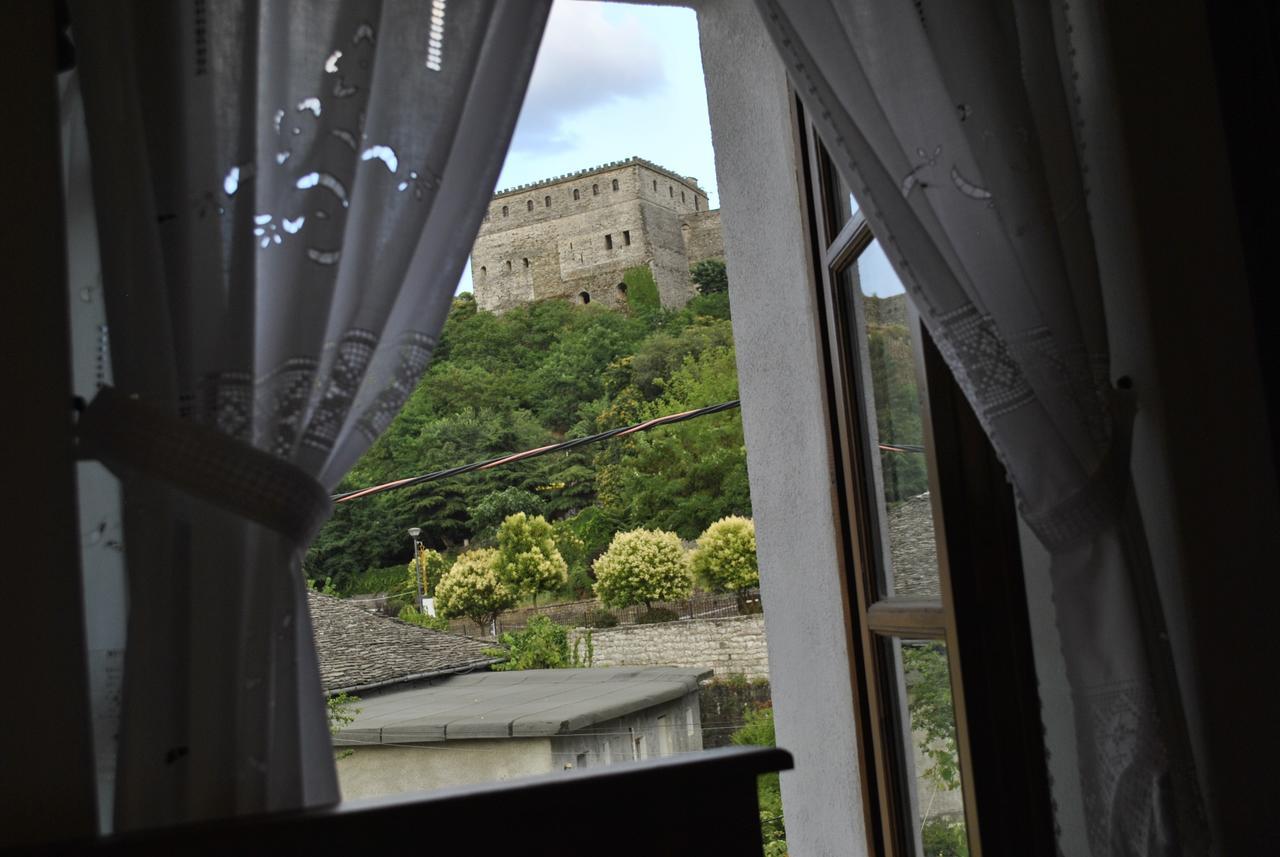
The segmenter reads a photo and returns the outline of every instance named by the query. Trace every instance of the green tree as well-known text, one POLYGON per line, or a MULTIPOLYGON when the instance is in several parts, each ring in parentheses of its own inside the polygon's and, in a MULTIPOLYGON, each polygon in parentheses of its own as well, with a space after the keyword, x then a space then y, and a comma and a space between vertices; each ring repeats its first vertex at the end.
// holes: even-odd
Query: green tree
POLYGON ((490 628, 498 615, 516 604, 516 594, 500 577, 497 570, 498 551, 491 548, 482 548, 461 554, 436 587, 436 606, 441 615, 448 617, 468 617, 484 631, 490 628))
MULTIPOLYGON (((421 563, 421 571, 424 597, 430 598, 434 596, 436 586, 450 567, 450 562, 447 557, 438 551, 425 547, 420 551, 421 563)), ((411 593, 416 597, 419 569, 418 560, 411 560, 406 567, 407 572, 404 586, 404 590, 411 593)))
POLYGON ((714 591, 720 592, 744 590, 759 586, 759 577, 754 526, 751 519, 731 516, 720 519, 709 526, 698 539, 697 549, 691 554, 690 565, 694 576, 714 591))
POLYGON ((535 606, 538 592, 560 589, 567 581, 567 564, 557 549, 552 526, 541 516, 530 517, 522 511, 504 519, 497 532, 498 553, 497 568, 499 579, 510 589, 520 595, 532 596, 535 606))
POLYGON ((505 519, 519 512, 532 516, 545 515, 546 502, 530 491, 523 488, 511 487, 499 491, 491 492, 483 497, 469 511, 470 517, 469 522, 474 538, 484 538, 486 534, 492 537, 505 519))
POLYGON ((950 682, 950 673, 944 644, 937 642, 914 642, 901 645, 901 653, 908 699, 908 711, 913 732, 923 733, 922 750, 929 760, 929 765, 922 773, 940 788, 950 790, 960 788, 960 774, 956 742, 955 719, 950 682))
POLYGON ((447 632, 449 628, 449 621, 441 616, 432 616, 418 611, 411 605, 407 605, 397 614, 397 618, 404 622, 440 632, 447 632))
POLYGON ((487 650, 491 655, 505 657, 504 663, 492 665, 491 669, 499 671, 537 669, 552 669, 567 668, 571 666, 571 657, 568 642, 567 629, 545 616, 534 616, 523 630, 512 632, 505 632, 499 637, 499 648, 487 650))
POLYGON ((634 604, 643 604, 651 611, 653 601, 671 601, 687 598, 692 589, 687 557, 679 536, 670 532, 640 529, 615 535, 608 549, 593 563, 596 576, 595 593, 606 606, 625 607, 634 604))
POLYGON ((726 267, 723 261, 711 259, 695 263, 690 269, 691 280, 697 287, 700 294, 709 294, 723 292, 727 292, 728 288, 726 267))
MULTIPOLYGON (((757 787, 762 839, 765 857, 784 856, 787 852, 785 827, 778 772, 758 776, 757 787)), ((734 745, 776 747, 776 737, 772 704, 766 704, 762 706, 748 708, 744 717, 744 724, 729 737, 734 745)))

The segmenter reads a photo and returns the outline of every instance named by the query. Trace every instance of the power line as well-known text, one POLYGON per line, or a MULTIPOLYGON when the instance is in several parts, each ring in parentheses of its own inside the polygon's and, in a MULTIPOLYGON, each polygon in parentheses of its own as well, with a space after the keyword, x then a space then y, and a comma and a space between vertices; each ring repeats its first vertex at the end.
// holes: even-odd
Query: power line
POLYGON ((408 487, 475 471, 494 468, 554 452, 566 451, 584 445, 631 434, 739 407, 740 400, 733 400, 728 402, 669 415, 591 435, 516 453, 411 477, 400 479, 366 488, 334 495, 331 499, 336 503, 354 500, 391 490, 408 487))
MULTIPOLYGON (((740 407, 740 399, 655 418, 642 422, 590 435, 515 453, 410 477, 333 495, 331 499, 336 503, 347 502, 392 490, 409 487, 481 470, 486 470, 551 453, 567 451, 585 445, 632 434, 740 407)), ((904 453, 924 453, 923 446, 908 444, 894 444, 880 443, 879 448, 884 451, 904 453)))

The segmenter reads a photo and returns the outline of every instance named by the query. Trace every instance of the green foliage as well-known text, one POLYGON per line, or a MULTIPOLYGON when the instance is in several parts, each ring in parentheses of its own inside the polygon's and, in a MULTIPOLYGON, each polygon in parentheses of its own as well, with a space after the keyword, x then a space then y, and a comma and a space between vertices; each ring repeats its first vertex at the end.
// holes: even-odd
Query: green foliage
POLYGON ((759 580, 754 525, 751 519, 733 516, 714 522, 699 536, 697 549, 693 552, 690 562, 694 576, 716 592, 738 591, 759 586, 759 580))
POLYGON ((634 604, 642 604, 651 609, 653 601, 670 601, 689 597, 692 587, 685 550, 676 533, 643 529, 629 532, 616 534, 606 552, 593 563, 596 576, 595 592, 605 606, 624 607, 634 604))
POLYGON ((522 511, 508 517, 500 526, 497 533, 498 551, 497 569, 499 577, 510 589, 520 595, 532 595, 535 605, 538 592, 555 590, 563 586, 567 580, 567 565, 556 546, 551 525, 541 516, 530 517, 522 511))
MULTIPOLYGON (((757 783, 762 839, 765 855, 785 855, 787 851, 779 776, 776 772, 759 776, 757 783)), ((739 745, 770 747, 777 746, 772 705, 747 708, 744 719, 744 725, 731 735, 731 743, 739 745)))
POLYGON ((397 616, 402 621, 432 630, 444 632, 449 631, 449 621, 441 616, 432 616, 418 611, 410 604, 401 609, 397 616))
POLYGON ((346 726, 355 720, 361 709, 353 706, 360 701, 358 697, 343 692, 327 698, 326 703, 329 728, 331 735, 336 735, 346 726))
POLYGON ((726 267, 723 261, 711 259, 695 263, 690 269, 690 279, 697 287, 699 293, 703 295, 728 292, 728 285, 726 267))
MULTIPOLYGON (((631 527, 649 527, 671 530, 688 539, 694 539, 715 520, 731 515, 750 516, 751 508, 741 416, 737 410, 672 425, 657 431, 634 435, 598 453, 598 498, 605 510, 631 527)), ((643 417, 674 413, 738 398, 734 351, 729 347, 714 347, 688 358, 664 383, 662 396, 642 408, 643 417)))
MULTIPOLYGON (((629 314, 554 299, 511 309, 500 316, 480 310, 468 293, 455 298, 430 368, 395 419, 336 489, 341 492, 543 445, 738 396, 726 292, 697 295, 681 310, 662 309, 651 270, 642 265, 627 272, 629 314)), ((751 514, 740 415, 728 412, 600 444, 337 504, 331 519, 316 538, 304 561, 306 576, 319 584, 327 579, 340 594, 384 592, 406 601, 407 528, 421 525, 424 545, 445 555, 494 542, 498 525, 511 514, 542 515, 556 527, 554 539, 570 575, 559 594, 580 597, 593 587, 591 565, 619 531, 640 528, 672 530, 691 540, 719 517, 751 514)), ((428 573, 428 596, 441 574, 428 573)))
POLYGON ((962 820, 948 819, 944 817, 932 817, 925 822, 921 831, 924 857, 970 857, 965 826, 962 820))
POLYGON ((493 670, 557 669, 572 666, 568 642, 567 629, 544 616, 536 616, 530 620, 526 627, 519 631, 503 633, 499 639, 499 648, 486 650, 487 654, 507 657, 505 662, 491 666, 493 670))
POLYGON ((490 548, 482 548, 462 554, 435 587, 436 608, 443 617, 467 617, 481 627, 482 632, 487 631, 498 614, 516 604, 516 594, 499 576, 497 571, 498 551, 490 548))
MULTIPOLYGON (((421 572, 424 584, 423 589, 424 597, 434 597, 436 586, 450 567, 450 560, 440 552, 424 547, 420 552, 421 562, 421 572)), ((403 589, 416 598, 419 568, 417 560, 411 560, 406 567, 406 576, 403 582, 403 589)))
POLYGON ((908 710, 913 731, 922 732, 925 738, 922 749, 931 764, 921 773, 943 789, 956 789, 960 787, 960 775, 955 732, 955 721, 946 651, 942 642, 902 644, 901 651, 908 698, 908 710))
POLYGON ((579 624, 583 627, 600 629, 607 628, 616 627, 619 623, 618 617, 613 613, 601 608, 593 608, 583 613, 579 624))
POLYGON ((624 271, 623 282, 626 286, 627 303, 634 312, 655 311, 660 308, 660 296, 651 270, 647 264, 630 268, 624 271))
MULTIPOLYGON (((905 323, 905 298, 883 298, 868 297, 864 299, 867 320, 868 347, 879 442, 889 444, 923 444, 920 404, 914 365, 914 354, 908 329, 905 323)), ((892 502, 904 500, 928 490, 926 463, 923 454, 882 451, 881 461, 886 500, 892 502)))
POLYGON ((532 516, 544 515, 546 511, 546 502, 531 491, 516 487, 510 487, 499 491, 493 492, 482 497, 475 506, 469 509, 469 522, 474 539, 492 538, 503 521, 517 513, 522 513, 532 516))
POLYGON ((326 577, 322 583, 310 578, 306 581, 308 589, 330 596, 337 597, 339 593, 332 583, 332 578, 326 577))

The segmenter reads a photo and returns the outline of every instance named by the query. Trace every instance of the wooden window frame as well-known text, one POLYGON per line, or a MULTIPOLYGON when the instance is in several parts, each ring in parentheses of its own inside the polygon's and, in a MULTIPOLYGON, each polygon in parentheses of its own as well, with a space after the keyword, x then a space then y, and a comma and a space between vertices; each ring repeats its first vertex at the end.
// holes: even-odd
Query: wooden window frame
POLYGON ((834 493, 843 558, 841 567, 852 625, 851 648, 867 853, 887 857, 915 855, 915 824, 904 786, 914 767, 898 735, 907 714, 888 640, 935 639, 945 643, 950 668, 966 830, 971 854, 1055 854, 1054 832, 1022 568, 1018 523, 1009 484, 985 434, 913 309, 909 310, 922 408, 922 426, 938 559, 939 599, 895 598, 881 564, 882 550, 867 423, 875 417, 869 406, 868 374, 860 359, 859 331, 865 329, 861 301, 845 301, 836 279, 876 240, 861 212, 839 224, 833 169, 797 99, 797 150, 803 154, 804 215, 810 240, 831 424, 834 493))

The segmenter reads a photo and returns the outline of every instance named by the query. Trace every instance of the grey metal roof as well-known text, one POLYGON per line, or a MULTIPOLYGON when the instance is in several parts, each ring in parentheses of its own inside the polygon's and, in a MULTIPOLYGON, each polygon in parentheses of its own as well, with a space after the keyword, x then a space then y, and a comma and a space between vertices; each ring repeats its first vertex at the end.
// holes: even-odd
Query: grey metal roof
POLYGON ((500 660, 484 653, 488 644, 465 637, 431 630, 376 614, 350 602, 309 590, 308 599, 319 659, 322 684, 326 693, 357 692, 391 684, 486 667, 500 660))
POLYGON ((550 736, 574 732, 601 722, 617 718, 697 692, 700 680, 711 677, 711 669, 656 667, 601 668, 488 672, 449 677, 427 687, 394 690, 361 700, 358 717, 338 734, 335 744, 397 744, 463 739, 550 736))

